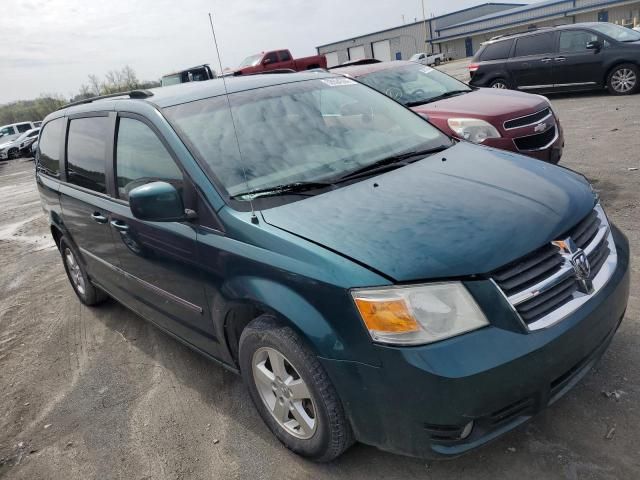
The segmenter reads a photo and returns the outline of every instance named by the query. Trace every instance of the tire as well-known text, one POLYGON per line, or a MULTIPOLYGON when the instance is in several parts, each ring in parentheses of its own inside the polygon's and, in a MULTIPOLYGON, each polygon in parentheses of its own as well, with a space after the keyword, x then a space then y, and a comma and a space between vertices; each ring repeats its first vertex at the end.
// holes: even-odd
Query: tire
POLYGON ((13 149, 9 151, 7 157, 10 160, 19 158, 19 152, 17 149, 13 149))
POLYGON ((108 295, 103 291, 94 286, 91 282, 76 250, 69 241, 62 237, 60 241, 59 248, 66 273, 73 289, 80 301, 87 306, 96 306, 102 303, 108 299, 108 295))
POLYGON ((607 87, 609 92, 613 95, 629 95, 637 92, 640 86, 640 70, 635 64, 621 64, 613 68, 607 77, 607 87))
POLYGON ((490 88, 503 89, 510 89, 510 85, 509 85, 508 81, 502 78, 497 78, 492 81, 489 85, 490 88))
POLYGON ((440 66, 441 62, 440 58, 436 58, 434 62, 434 64, 436 67, 440 66))
POLYGON ((298 454, 318 462, 329 462, 341 455, 353 442, 353 435, 340 400, 326 373, 316 357, 304 344, 302 340, 290 327, 282 325, 269 315, 262 315, 251 322, 244 330, 240 338, 239 353, 240 369, 253 401, 264 422, 285 447, 298 454))

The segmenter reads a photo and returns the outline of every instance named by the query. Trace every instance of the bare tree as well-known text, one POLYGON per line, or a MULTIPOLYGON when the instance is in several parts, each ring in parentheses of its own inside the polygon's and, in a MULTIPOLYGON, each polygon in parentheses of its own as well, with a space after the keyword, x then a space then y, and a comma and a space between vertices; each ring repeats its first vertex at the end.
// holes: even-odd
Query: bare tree
POLYGON ((89 82, 89 86, 88 84, 89 92, 96 96, 100 95, 101 93, 101 83, 99 79, 96 75, 92 74, 90 74, 89 76, 88 74, 89 82))

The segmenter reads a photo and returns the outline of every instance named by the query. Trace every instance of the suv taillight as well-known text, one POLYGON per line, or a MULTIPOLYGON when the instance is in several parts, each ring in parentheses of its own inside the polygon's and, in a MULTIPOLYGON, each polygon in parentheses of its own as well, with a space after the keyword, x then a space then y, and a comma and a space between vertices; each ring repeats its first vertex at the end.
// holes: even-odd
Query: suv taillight
POLYGON ((473 63, 469 65, 468 68, 470 72, 476 72, 479 68, 480 65, 476 63, 473 63))

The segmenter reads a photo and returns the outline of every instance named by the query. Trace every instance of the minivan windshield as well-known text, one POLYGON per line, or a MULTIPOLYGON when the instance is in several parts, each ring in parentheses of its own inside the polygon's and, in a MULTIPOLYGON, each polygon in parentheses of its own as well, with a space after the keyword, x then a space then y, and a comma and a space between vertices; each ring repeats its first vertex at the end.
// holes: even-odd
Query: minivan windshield
POLYGON ((608 23, 600 23, 591 27, 591 28, 618 41, 623 42, 631 42, 640 41, 640 33, 632 29, 608 23))
POLYGON ((471 88, 459 81, 435 69, 418 64, 410 64, 373 72, 361 76, 357 79, 409 107, 416 106, 450 96, 470 92, 471 88))
POLYGON ((420 117, 375 91, 350 79, 339 77, 329 77, 322 79, 302 81, 229 94, 229 100, 234 117, 231 117, 227 100, 224 95, 164 108, 164 112, 185 142, 203 162, 213 176, 231 197, 247 191, 270 188, 300 182, 332 182, 386 159, 415 151, 420 152, 445 148, 452 144, 451 140, 420 117))

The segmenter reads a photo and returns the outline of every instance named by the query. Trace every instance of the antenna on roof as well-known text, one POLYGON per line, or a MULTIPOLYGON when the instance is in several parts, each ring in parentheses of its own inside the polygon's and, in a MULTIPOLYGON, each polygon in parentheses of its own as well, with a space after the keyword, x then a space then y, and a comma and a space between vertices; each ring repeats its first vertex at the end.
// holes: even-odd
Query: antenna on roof
MULTIPOLYGON (((245 168, 241 149, 236 127, 228 92, 225 75, 222 75, 223 69, 213 22, 212 15, 210 12, 209 17, 213 38, 223 83, 226 98, 236 141, 240 159, 243 175, 247 184, 247 190, 249 190, 249 184, 245 168)), ((249 201, 251 210, 251 221, 254 225, 259 223, 258 217, 256 216, 253 204, 253 199, 249 197, 249 201)))

